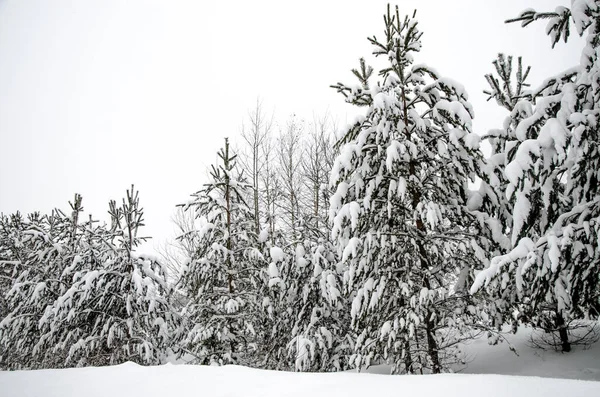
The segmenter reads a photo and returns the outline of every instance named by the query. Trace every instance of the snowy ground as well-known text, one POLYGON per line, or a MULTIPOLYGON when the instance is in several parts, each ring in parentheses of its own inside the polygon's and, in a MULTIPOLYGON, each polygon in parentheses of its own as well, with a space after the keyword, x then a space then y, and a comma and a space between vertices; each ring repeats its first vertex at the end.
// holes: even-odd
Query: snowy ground
POLYGON ((360 373, 308 374, 265 371, 235 366, 219 367, 208 367, 169 364, 156 367, 143 367, 130 363, 112 367, 33 371, 0 372, 0 397, 85 397, 218 396, 228 397, 333 396, 410 396, 427 397, 434 396, 455 397, 506 396, 515 397, 558 396, 581 397, 600 396, 600 343, 586 349, 576 347, 574 352, 567 354, 530 348, 528 341, 529 332, 521 330, 517 335, 510 336, 509 341, 517 349, 519 356, 510 351, 505 344, 490 347, 485 339, 476 340, 464 349, 471 362, 458 374, 399 376, 377 375, 388 371, 387 366, 378 366, 370 369, 368 374, 360 373))
POLYGON ((588 347, 580 346, 573 346, 571 353, 564 353, 546 349, 532 348, 530 340, 530 331, 521 329, 516 335, 507 335, 507 338, 515 348, 518 356, 507 348, 506 344, 491 347, 484 338, 473 341, 465 350, 469 361, 464 369, 457 368, 454 370, 472 374, 489 374, 494 373, 498 374, 532 376, 600 381, 600 341, 588 347))
MULTIPOLYGON (((588 347, 580 346, 573 346, 573 351, 567 354, 549 349, 532 348, 531 340, 531 328, 522 328, 515 334, 508 333, 504 335, 508 341, 515 349, 517 354, 510 350, 506 342, 493 346, 489 345, 485 336, 473 341, 463 349, 466 365, 458 365, 453 368, 455 372, 467 374, 494 374, 532 376, 600 381, 600 341, 588 347)), ((368 372, 378 374, 388 374, 390 366, 380 365, 369 368, 368 372)), ((596 325, 596 329, 600 332, 600 325, 596 325)))
POLYGON ((128 363, 114 367, 35 371, 27 372, 21 371, 0 373, 0 394, 4 397, 85 397, 215 396, 244 397, 259 396, 272 397, 289 396, 315 397, 322 396, 411 396, 428 397, 432 396, 461 397, 481 396, 492 397, 509 396, 513 397, 558 396, 580 397, 600 396, 600 382, 493 375, 476 375, 450 374, 422 376, 392 376, 350 373, 318 374, 291 373, 256 370, 237 366, 211 367, 166 365, 157 367, 143 367, 128 363))

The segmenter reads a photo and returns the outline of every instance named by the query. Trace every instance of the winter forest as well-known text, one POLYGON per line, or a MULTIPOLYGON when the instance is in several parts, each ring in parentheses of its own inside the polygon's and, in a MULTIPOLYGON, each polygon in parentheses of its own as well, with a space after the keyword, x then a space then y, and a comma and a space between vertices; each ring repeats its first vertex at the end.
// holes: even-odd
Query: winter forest
POLYGON ((419 14, 389 4, 378 31, 368 38, 372 51, 351 68, 355 81, 330 83, 340 100, 359 108, 359 116, 343 129, 331 113, 307 123, 290 116, 278 130, 268 110, 257 101, 239 139, 224 139, 203 183, 187 202, 173 203, 179 236, 155 256, 136 252, 145 239, 144 197, 133 184, 122 200, 108 202, 109 223, 83 215, 86 198, 76 193, 65 207, 46 213, 0 215, 0 369, 7 370, 107 366, 132 362, 142 365, 157 365, 175 360, 204 365, 238 365, 263 369, 305 372, 336 372, 387 364, 392 374, 423 374, 451 372, 455 365, 465 361, 464 344, 481 337, 496 349, 512 349, 505 336, 527 327, 538 331, 531 343, 569 355, 575 346, 593 344, 600 334, 597 323, 600 312, 600 0, 572 0, 570 5, 552 11, 527 9, 506 22, 545 31, 549 48, 578 35, 586 40, 580 59, 572 59, 573 67, 542 81, 530 81, 527 58, 499 53, 486 76, 488 100, 503 109, 506 120, 491 131, 473 131, 474 108, 462 83, 440 74, 420 56, 422 32, 418 23, 419 14))

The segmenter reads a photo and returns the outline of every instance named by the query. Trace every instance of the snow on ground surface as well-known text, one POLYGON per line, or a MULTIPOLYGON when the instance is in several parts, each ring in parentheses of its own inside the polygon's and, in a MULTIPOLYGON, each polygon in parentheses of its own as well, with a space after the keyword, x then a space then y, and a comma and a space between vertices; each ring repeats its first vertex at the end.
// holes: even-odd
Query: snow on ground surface
POLYGON ((513 397, 560 396, 579 397, 600 396, 600 382, 493 375, 471 375, 457 374, 398 376, 352 373, 313 374, 266 371, 236 366, 214 367, 203 366, 168 365, 153 367, 143 367, 130 363, 117 366, 100 368, 6 372, 0 373, 0 395, 4 397, 85 397, 215 396, 240 397, 263 396, 267 397, 296 396, 308 397, 331 396, 408 396, 431 397, 435 396, 454 397, 493 397, 508 396, 513 397))
MULTIPOLYGON (((473 341, 464 347, 464 357, 467 365, 455 365, 453 371, 468 374, 494 374, 532 376, 551 378, 559 378, 600 381, 600 341, 588 347, 580 346, 573 346, 571 353, 564 353, 550 349, 533 348, 531 342, 532 330, 528 328, 521 327, 516 334, 505 333, 506 340, 515 348, 517 354, 510 350, 506 341, 495 345, 489 345, 486 337, 482 337, 473 341)), ((378 374, 389 374, 391 366, 379 365, 369 368, 366 372, 378 374)), ((600 326, 596 325, 596 329, 600 332, 600 326)))
POLYGON ((515 335, 507 335, 508 340, 517 350, 519 357, 508 349, 507 342, 491 347, 485 338, 477 339, 464 348, 468 365, 454 368, 459 374, 396 376, 378 375, 389 372, 389 367, 382 365, 370 368, 367 373, 352 372, 324 374, 293 373, 258 370, 237 366, 214 367, 170 364, 152 367, 144 367, 131 363, 110 367, 31 371, 0 372, 0 397, 96 397, 209 396, 246 397, 261 396, 268 397, 371 396, 474 397, 487 396, 534 397, 538 396, 583 397, 600 396, 600 341, 588 349, 578 346, 569 354, 531 348, 529 340, 531 330, 522 329, 515 335))

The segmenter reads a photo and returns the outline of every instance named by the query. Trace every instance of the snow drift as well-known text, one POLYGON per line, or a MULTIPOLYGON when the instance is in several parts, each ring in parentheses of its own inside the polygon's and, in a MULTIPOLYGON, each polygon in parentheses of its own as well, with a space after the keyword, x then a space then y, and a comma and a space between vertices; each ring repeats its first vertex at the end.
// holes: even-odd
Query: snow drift
POLYGON ((600 382, 498 375, 472 375, 452 374, 413 376, 389 376, 370 374, 348 373, 294 373, 259 370, 235 366, 218 367, 171 365, 144 367, 131 363, 127 363, 120 366, 55 370, 0 372, 0 394, 4 397, 98 397, 203 396, 249 397, 254 396, 303 396, 369 396, 378 395, 427 397, 432 396, 457 397, 484 396, 493 397, 508 396, 515 397, 556 396, 583 397, 600 395, 600 382))

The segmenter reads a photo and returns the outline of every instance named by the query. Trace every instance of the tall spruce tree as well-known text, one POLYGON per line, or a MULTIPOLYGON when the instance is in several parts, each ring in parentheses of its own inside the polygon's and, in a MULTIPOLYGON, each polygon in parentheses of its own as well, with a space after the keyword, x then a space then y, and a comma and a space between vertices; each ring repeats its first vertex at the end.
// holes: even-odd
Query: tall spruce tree
POLYGON ((375 56, 384 58, 386 64, 379 72, 380 80, 375 84, 370 81, 374 70, 361 58, 360 68, 353 71, 360 83, 352 87, 339 83, 334 86, 353 105, 365 107, 365 114, 359 117, 339 143, 342 147, 332 172, 331 181, 337 188, 331 200, 332 235, 336 240, 341 258, 346 267, 347 287, 353 295, 351 314, 353 327, 357 334, 353 361, 359 369, 381 360, 392 362, 394 372, 441 371, 455 358, 452 348, 460 336, 447 331, 459 331, 474 309, 462 295, 449 287, 448 280, 473 269, 478 257, 484 256, 475 235, 474 217, 467 210, 467 184, 479 174, 482 160, 478 136, 472 132, 471 122, 473 111, 463 87, 426 66, 414 63, 413 56, 421 50, 421 36, 415 16, 401 18, 398 9, 394 12, 388 7, 383 40, 370 38, 375 56))
POLYGON ((201 227, 197 232, 199 244, 197 250, 184 270, 180 284, 190 301, 183 310, 183 328, 180 332, 180 344, 184 352, 192 353, 200 363, 231 364, 250 364, 254 358, 252 353, 256 351, 256 330, 260 315, 260 303, 257 295, 260 285, 263 258, 258 246, 252 209, 245 201, 250 187, 236 167, 236 156, 230 151, 229 139, 225 139, 225 146, 218 152, 219 164, 211 166, 210 180, 201 191, 194 194, 194 199, 183 208, 195 212, 201 227))
POLYGON ((524 11, 520 16, 506 22, 522 22, 523 27, 539 19, 549 19, 547 30, 553 46, 561 40, 568 41, 572 23, 579 35, 587 34, 580 65, 547 80, 532 95, 534 111, 519 122, 515 130, 516 137, 520 142, 513 159, 506 167, 505 175, 508 180, 507 194, 514 197, 512 240, 512 251, 494 258, 488 268, 478 276, 471 289, 472 293, 499 276, 507 289, 512 287, 505 281, 512 279, 519 292, 527 298, 522 310, 535 326, 550 321, 553 329, 559 334, 563 352, 571 349, 567 328, 568 322, 573 319, 598 316, 600 275, 598 243, 600 212, 599 198, 600 160, 598 124, 600 115, 600 69, 598 61, 598 48, 600 44, 600 1, 572 0, 570 9, 560 6, 553 12, 524 11))

